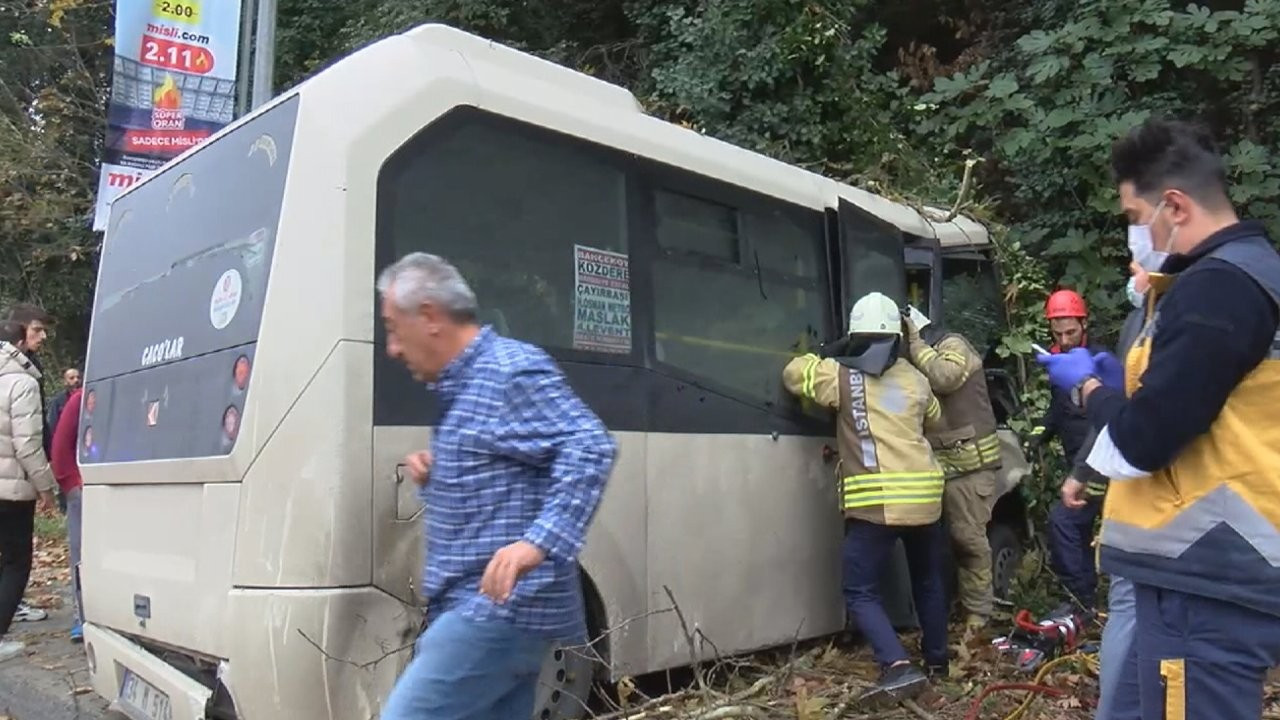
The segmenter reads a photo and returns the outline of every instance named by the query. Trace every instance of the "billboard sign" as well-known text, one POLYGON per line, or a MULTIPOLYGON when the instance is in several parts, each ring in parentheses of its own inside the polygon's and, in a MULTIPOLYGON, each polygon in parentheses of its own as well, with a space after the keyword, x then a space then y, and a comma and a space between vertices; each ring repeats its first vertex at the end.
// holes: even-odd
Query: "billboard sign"
POLYGON ((241 12, 241 0, 118 0, 116 8, 115 49, 105 148, 99 180, 93 229, 105 231, 110 203, 121 192, 185 150, 198 145, 234 119, 241 12))

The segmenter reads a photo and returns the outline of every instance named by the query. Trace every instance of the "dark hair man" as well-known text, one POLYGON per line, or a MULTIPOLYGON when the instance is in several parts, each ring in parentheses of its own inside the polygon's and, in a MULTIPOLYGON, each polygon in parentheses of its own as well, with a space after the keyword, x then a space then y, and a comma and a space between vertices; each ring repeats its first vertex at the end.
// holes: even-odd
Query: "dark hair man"
MULTIPOLYGON (((22 352, 42 378, 44 370, 39 353, 48 337, 48 327, 51 323, 51 318, 42 308, 30 303, 18 303, 11 306, 4 314, 4 319, 17 325, 22 339, 20 343, 14 343, 22 352)), ((46 459, 51 456, 52 427, 48 422, 46 411, 47 403, 43 383, 38 383, 39 412, 41 417, 42 445, 46 459)), ((16 612, 15 620, 25 622, 33 622, 45 620, 48 616, 44 610, 32 606, 23 601, 16 612)), ((65 500, 60 493, 56 493, 59 509, 65 512, 65 500)))
POLYGON ((81 386, 82 376, 79 368, 66 368, 63 373, 63 381, 64 389, 57 394, 49 403, 46 414, 49 429, 56 429, 59 417, 65 408, 70 397, 81 386))
POLYGON ((1121 368, 1113 356, 1082 351, 1040 357, 1056 387, 1069 389, 1101 432, 1086 462, 1111 480, 1103 516, 1101 559, 1103 570, 1133 581, 1137 605, 1136 639, 1126 672, 1137 676, 1142 718, 1146 720, 1169 717, 1240 719, 1261 717, 1265 673, 1280 661, 1280 449, 1280 425, 1273 416, 1280 399, 1280 259, 1260 223, 1240 221, 1227 196, 1224 164, 1206 131, 1181 122, 1149 120, 1115 143, 1111 162, 1128 222, 1132 257, 1150 273, 1145 326, 1121 368))
POLYGON ((18 614, 32 566, 33 536, 36 501, 52 507, 56 482, 41 444, 42 415, 38 390, 40 374, 22 350, 24 327, 14 322, 2 321, 0 325, 0 662, 18 655, 23 651, 22 643, 4 638, 18 614))
MULTIPOLYGON (((28 303, 17 303, 10 307, 4 319, 18 323, 23 329, 24 338, 22 350, 38 371, 43 375, 44 369, 39 354, 48 336, 48 328, 51 323, 51 317, 41 307, 28 303)), ((41 385, 40 396, 45 456, 49 456, 52 433, 45 410, 48 406, 45 395, 43 385, 41 385)))
MULTIPOLYGON (((1079 612, 1091 616, 1096 606, 1097 572, 1092 539, 1096 522, 1101 510, 1101 492, 1087 494, 1083 503, 1076 506, 1054 501, 1048 517, 1048 536, 1051 566, 1066 592, 1065 601, 1046 616, 1052 618, 1070 617, 1079 612)), ((1071 401, 1069 392, 1052 387, 1049 409, 1039 427, 1033 431, 1033 444, 1042 445, 1056 435, 1061 441, 1065 463, 1069 469, 1092 429, 1084 410, 1071 401)), ((1044 312, 1054 341, 1049 353, 1066 353, 1077 347, 1086 347, 1092 352, 1099 351, 1088 339, 1088 308, 1085 300, 1073 289, 1059 289, 1048 296, 1044 312)), ((1062 483, 1070 485, 1078 480, 1069 473, 1062 483)))

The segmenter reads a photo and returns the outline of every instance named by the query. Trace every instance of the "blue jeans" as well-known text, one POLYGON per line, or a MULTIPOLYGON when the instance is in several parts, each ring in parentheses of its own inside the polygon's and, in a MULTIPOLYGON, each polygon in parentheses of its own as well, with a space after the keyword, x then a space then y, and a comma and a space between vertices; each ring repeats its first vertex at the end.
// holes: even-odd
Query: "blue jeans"
POLYGON ((1084 507, 1076 509, 1069 508, 1058 501, 1051 507, 1049 519, 1049 538, 1051 567, 1067 590, 1087 609, 1092 609, 1096 602, 1097 578, 1094 549, 1092 545, 1095 523, 1101 509, 1101 498, 1088 497, 1084 507))
MULTIPOLYGON (((1224 601, 1135 583, 1137 617, 1135 642, 1128 655, 1124 673, 1136 677, 1141 720, 1257 720, 1263 713, 1263 684, 1268 669, 1280 663, 1280 618, 1224 601)), ((1117 702, 1133 700, 1117 695, 1117 702)))
POLYGON ((66 512, 67 528, 70 552, 71 578, 75 611, 77 624, 83 624, 83 612, 82 591, 80 579, 82 507, 82 488, 78 487, 65 494, 67 507, 66 512))
POLYGON ((475 621, 450 610, 435 619, 417 641, 414 657, 397 682, 381 714, 382 720, 525 720, 532 717, 539 673, 555 641, 495 620, 475 621))
POLYGON ((1138 720, 1140 713, 1137 690, 1138 684, 1136 674, 1124 672, 1126 661, 1134 644, 1136 620, 1136 601, 1133 583, 1119 576, 1112 576, 1109 591, 1107 622, 1103 630, 1100 654, 1100 700, 1094 720, 1138 720))
POLYGON ((922 526, 888 526, 860 520, 847 520, 843 550, 843 589, 847 610, 862 634, 871 645, 877 661, 885 667, 909 658, 885 610, 880 591, 881 582, 898 540, 902 540, 906 552, 914 602, 922 634, 922 647, 925 663, 932 665, 947 663, 947 602, 943 577, 943 551, 949 541, 938 522, 922 526))

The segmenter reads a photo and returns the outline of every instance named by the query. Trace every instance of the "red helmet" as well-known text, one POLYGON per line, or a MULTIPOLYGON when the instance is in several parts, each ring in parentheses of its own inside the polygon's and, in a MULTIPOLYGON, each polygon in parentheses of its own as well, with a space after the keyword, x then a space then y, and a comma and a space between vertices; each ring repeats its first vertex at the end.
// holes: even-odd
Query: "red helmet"
POLYGON ((1088 308, 1083 298, 1073 290, 1067 289, 1062 289, 1056 291, 1049 296, 1045 306, 1045 319, 1066 318, 1084 318, 1088 316, 1088 308))

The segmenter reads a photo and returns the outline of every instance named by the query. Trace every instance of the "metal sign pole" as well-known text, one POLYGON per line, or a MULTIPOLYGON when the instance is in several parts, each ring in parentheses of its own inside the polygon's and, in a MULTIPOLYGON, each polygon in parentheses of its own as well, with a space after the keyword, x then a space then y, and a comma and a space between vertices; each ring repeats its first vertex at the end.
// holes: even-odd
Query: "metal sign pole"
POLYGON ((250 81, 253 71, 251 66, 252 56, 255 8, 256 0, 242 0, 241 9, 241 22, 237 80, 235 117, 241 117, 249 111, 250 91, 250 81))
POLYGON ((257 17, 253 64, 252 108, 256 109, 270 100, 273 95, 273 77, 275 62, 275 45, 277 0, 257 0, 257 17))

